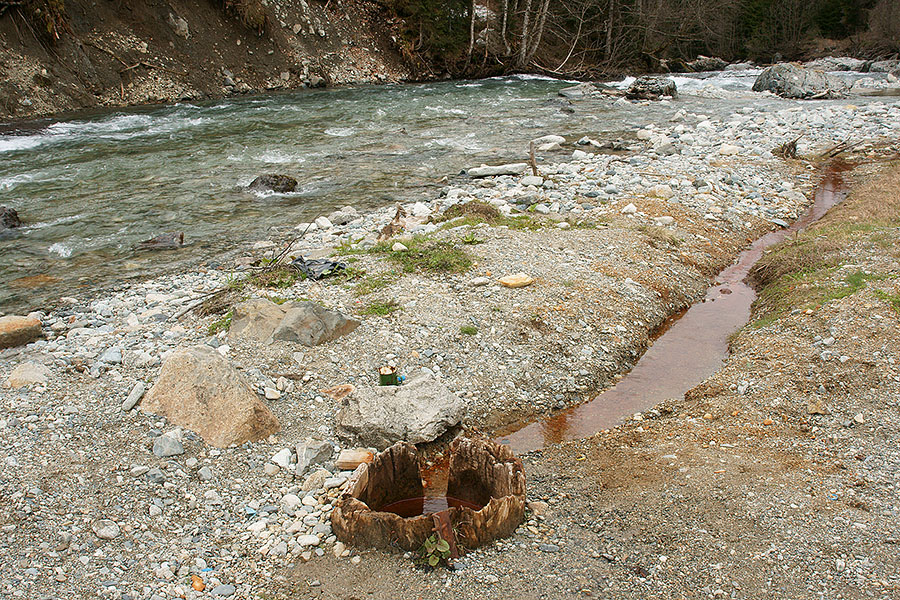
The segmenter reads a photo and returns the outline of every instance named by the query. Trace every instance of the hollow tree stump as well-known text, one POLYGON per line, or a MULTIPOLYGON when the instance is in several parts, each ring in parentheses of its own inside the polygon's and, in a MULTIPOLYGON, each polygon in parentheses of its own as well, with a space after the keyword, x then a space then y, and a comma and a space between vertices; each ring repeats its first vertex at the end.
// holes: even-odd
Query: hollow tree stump
MULTIPOLYGON (((332 513, 332 527, 337 538, 348 545, 381 548, 397 547, 411 551, 417 550, 434 530, 434 520, 430 514, 407 518, 377 509, 400 500, 421 497, 424 492, 415 445, 399 442, 376 456, 371 463, 360 465, 354 473, 346 492, 339 498, 332 513)), ((450 445, 450 469, 447 495, 483 507, 477 510, 466 507, 451 507, 446 511, 460 546, 474 548, 511 534, 524 519, 525 503, 525 475, 521 461, 506 447, 489 440, 460 438, 450 445)))

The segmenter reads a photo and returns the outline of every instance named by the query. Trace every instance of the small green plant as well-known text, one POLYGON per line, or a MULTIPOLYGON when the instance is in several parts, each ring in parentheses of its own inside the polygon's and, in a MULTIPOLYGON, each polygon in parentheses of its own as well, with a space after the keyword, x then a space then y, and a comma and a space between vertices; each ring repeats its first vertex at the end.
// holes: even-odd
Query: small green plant
POLYGON ((485 240, 477 237, 473 232, 467 232, 461 239, 461 243, 468 245, 474 245, 481 244, 485 242, 485 240))
POLYGON ((354 287, 353 291, 356 296, 363 296, 384 288, 390 285, 398 276, 396 272, 392 271, 387 273, 372 275, 367 275, 359 280, 354 287))
POLYGON ((900 313, 900 294, 893 294, 880 290, 875 290, 875 295, 881 300, 889 304, 894 311, 900 313))
POLYGON ((360 314, 372 316, 387 316, 400 309, 400 306, 396 300, 392 299, 385 301, 374 301, 361 308, 359 311, 360 314))
POLYGON ((431 534, 423 543, 418 552, 420 561, 424 564, 432 568, 437 567, 441 562, 446 563, 450 556, 450 546, 448 542, 440 537, 436 534, 431 534))
POLYGON ((464 325, 460 327, 460 333, 464 335, 468 335, 472 336, 478 334, 478 328, 472 325, 464 325))
POLYGON ((227 331, 230 327, 233 316, 233 311, 229 310, 225 315, 209 324, 207 331, 208 335, 215 335, 222 331, 227 331))

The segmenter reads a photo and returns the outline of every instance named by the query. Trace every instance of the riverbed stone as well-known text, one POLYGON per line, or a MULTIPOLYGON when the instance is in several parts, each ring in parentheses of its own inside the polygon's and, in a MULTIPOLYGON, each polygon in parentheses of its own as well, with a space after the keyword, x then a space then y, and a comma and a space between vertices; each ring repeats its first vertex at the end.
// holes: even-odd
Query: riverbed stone
POLYGON ((402 440, 415 444, 432 441, 449 429, 459 424, 465 412, 465 404, 428 369, 421 369, 410 376, 408 382, 401 386, 360 387, 349 397, 337 416, 340 437, 355 440, 364 445, 382 449, 402 440))
POLYGON ((781 97, 794 99, 833 98, 846 96, 847 86, 841 80, 824 72, 788 63, 781 63, 772 66, 762 71, 755 81, 752 90, 758 92, 769 91, 781 97))
POLYGON ((38 318, 15 315, 8 315, 0 317, 0 349, 10 348, 27 344, 38 339, 42 335, 41 322, 38 318))
POLYGON ((22 223, 15 209, 5 206, 0 206, 0 231, 14 228, 21 227, 22 223))
POLYGON ((295 472, 296 477, 301 477, 314 465, 321 464, 331 458, 334 451, 332 444, 324 441, 307 438, 304 442, 296 445, 297 461, 295 472))
POLYGON ((675 83, 672 79, 647 76, 636 78, 625 94, 628 99, 653 100, 659 100, 662 96, 677 97, 677 88, 675 83))
POLYGON ((249 185, 248 189, 255 191, 269 191, 279 193, 284 193, 293 192, 296 188, 298 181, 292 177, 278 174, 267 174, 256 177, 249 185))
POLYGON ((524 172, 528 166, 526 163, 513 163, 494 166, 482 165, 478 167, 473 167, 466 170, 466 174, 470 177, 475 178, 504 175, 518 175, 524 172))
POLYGON ((209 346, 201 345, 175 351, 164 363, 158 380, 141 402, 142 411, 163 415, 175 424, 195 431, 210 445, 222 447, 256 441, 280 430, 280 422, 259 399, 244 377, 230 362, 209 346))
POLYGON ((231 329, 228 336, 233 340, 246 339, 267 343, 277 340, 299 343, 308 346, 318 345, 350 333, 358 327, 360 322, 337 311, 327 309, 313 302, 287 303, 278 305, 266 299, 257 298, 243 302, 234 308, 231 329))

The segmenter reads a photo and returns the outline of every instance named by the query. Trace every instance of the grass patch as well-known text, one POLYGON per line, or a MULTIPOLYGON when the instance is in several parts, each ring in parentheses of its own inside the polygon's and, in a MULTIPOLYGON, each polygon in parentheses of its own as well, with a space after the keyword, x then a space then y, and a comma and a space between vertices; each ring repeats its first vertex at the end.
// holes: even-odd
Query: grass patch
POLYGON ((677 234, 670 230, 663 227, 655 226, 648 226, 644 225, 637 228, 648 240, 648 243, 655 248, 676 247, 682 243, 682 239, 677 234))
POLYGON ((882 290, 874 290, 876 297, 885 302, 896 312, 900 313, 900 294, 894 294, 886 292, 882 290))
POLYGON ((416 236, 402 242, 407 246, 407 250, 396 252, 391 250, 392 242, 383 242, 373 247, 370 251, 375 254, 382 254, 400 266, 404 272, 410 272, 421 271, 433 273, 463 273, 471 267, 472 259, 464 249, 449 241, 434 240, 421 236, 416 236))
POLYGON ((464 325, 460 327, 460 333, 464 335, 475 336, 478 332, 478 328, 472 325, 464 325))
POLYGON ((367 275, 361 278, 356 284, 353 289, 354 295, 359 296, 366 295, 387 287, 399 276, 396 272, 392 271, 388 273, 373 275, 367 275))
POLYGON ((434 221, 438 223, 444 222, 461 217, 465 222, 494 224, 504 218, 501 212, 494 206, 488 203, 477 201, 472 201, 464 204, 457 204, 449 208, 434 221))
POLYGON ((374 301, 361 308, 358 312, 363 315, 374 316, 387 316, 397 311, 401 308, 397 301, 393 299, 383 301, 374 301))
POLYGON ((288 267, 279 267, 272 269, 267 269, 248 278, 247 282, 261 288, 284 289, 289 288, 294 285, 297 281, 305 278, 304 275, 295 269, 288 267))
POLYGON ((225 315, 209 324, 207 331, 208 335, 215 335, 222 331, 227 331, 230 327, 233 316, 233 311, 229 310, 225 315))

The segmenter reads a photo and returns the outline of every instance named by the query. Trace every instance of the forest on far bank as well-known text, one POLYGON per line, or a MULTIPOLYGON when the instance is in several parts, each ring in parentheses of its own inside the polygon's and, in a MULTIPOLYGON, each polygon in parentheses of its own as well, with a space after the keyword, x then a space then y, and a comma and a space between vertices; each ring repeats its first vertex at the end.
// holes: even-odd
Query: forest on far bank
POLYGON ((716 56, 730 62, 741 60, 772 62, 779 59, 794 60, 836 53, 868 58, 886 58, 900 53, 900 0, 552 0, 385 0, 381 1, 401 22, 403 52, 426 71, 441 71, 454 75, 490 74, 518 70, 534 70, 582 76, 628 70, 682 70, 683 63, 699 55, 716 56))

